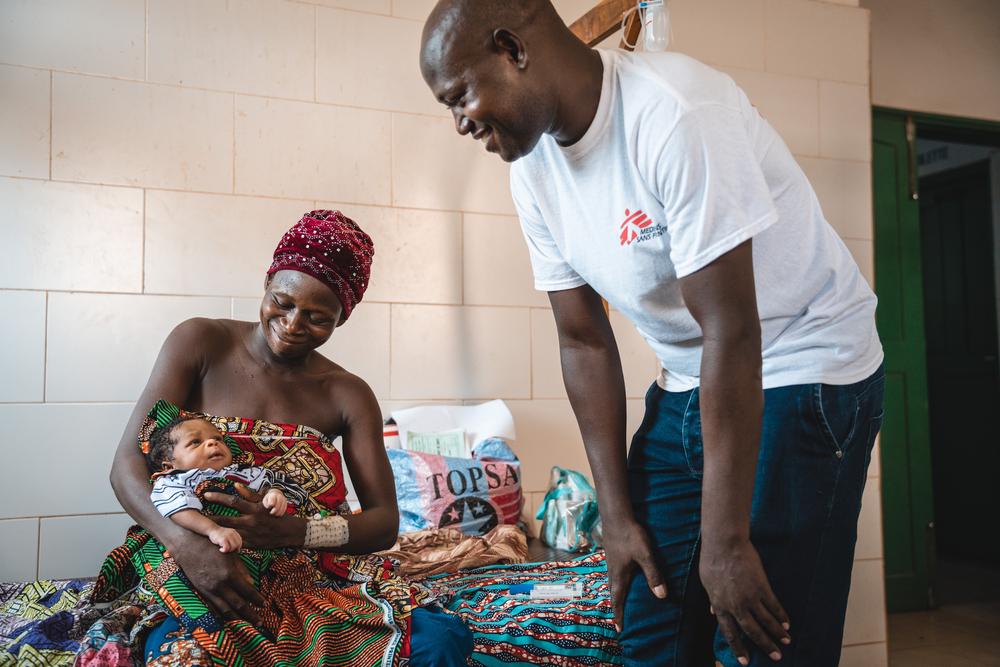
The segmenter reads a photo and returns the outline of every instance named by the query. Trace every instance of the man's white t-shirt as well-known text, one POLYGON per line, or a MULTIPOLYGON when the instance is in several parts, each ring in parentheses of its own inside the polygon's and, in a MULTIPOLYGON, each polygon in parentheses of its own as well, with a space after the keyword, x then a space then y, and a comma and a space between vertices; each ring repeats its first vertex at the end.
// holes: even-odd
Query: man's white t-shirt
POLYGON ((678 279, 694 272, 751 238, 762 341, 764 388, 810 383, 849 384, 869 377, 882 362, 882 350, 875 327, 876 299, 843 242, 825 219, 812 187, 781 138, 757 111, 730 77, 681 54, 601 51, 605 76, 596 116, 582 139, 564 148, 546 134, 531 153, 514 163, 511 173, 512 192, 529 249, 537 290, 558 291, 588 284, 633 323, 655 351, 664 369, 657 381, 668 391, 682 391, 698 386, 702 349, 701 330, 683 302, 678 279))

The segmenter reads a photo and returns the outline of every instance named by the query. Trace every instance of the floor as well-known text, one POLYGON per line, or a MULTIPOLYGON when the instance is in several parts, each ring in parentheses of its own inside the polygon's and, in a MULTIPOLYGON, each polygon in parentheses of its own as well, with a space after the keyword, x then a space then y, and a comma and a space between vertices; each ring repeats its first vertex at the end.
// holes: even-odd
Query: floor
POLYGON ((894 614, 888 616, 889 667, 1000 667, 1000 572, 994 568, 983 568, 964 565, 941 563, 937 588, 941 593, 941 606, 935 610, 894 614))

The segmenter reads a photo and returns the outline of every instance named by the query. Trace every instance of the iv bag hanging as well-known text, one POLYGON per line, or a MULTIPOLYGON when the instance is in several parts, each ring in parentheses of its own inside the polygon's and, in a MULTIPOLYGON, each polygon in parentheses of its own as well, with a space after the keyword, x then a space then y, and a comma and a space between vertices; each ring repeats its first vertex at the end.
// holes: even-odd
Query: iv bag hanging
POLYGON ((669 10, 664 0, 638 0, 637 6, 642 18, 642 30, 640 40, 642 50, 652 52, 665 51, 670 43, 670 21, 669 10))

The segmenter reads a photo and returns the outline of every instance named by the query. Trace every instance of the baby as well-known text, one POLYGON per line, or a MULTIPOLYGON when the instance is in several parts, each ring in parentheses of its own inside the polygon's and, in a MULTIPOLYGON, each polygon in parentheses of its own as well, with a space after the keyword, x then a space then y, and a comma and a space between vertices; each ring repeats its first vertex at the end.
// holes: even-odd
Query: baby
POLYGON ((233 464, 233 457, 220 431, 207 420, 190 416, 179 416, 153 431, 150 437, 148 457, 151 469, 155 471, 151 500, 160 513, 187 529, 205 536, 224 553, 238 551, 242 545, 242 539, 235 529, 220 526, 201 512, 203 505, 195 492, 200 483, 210 479, 226 479, 243 484, 253 492, 266 491, 261 504, 276 516, 285 514, 290 500, 300 507, 307 499, 307 494, 299 486, 289 481, 285 475, 259 466, 239 466, 233 464))

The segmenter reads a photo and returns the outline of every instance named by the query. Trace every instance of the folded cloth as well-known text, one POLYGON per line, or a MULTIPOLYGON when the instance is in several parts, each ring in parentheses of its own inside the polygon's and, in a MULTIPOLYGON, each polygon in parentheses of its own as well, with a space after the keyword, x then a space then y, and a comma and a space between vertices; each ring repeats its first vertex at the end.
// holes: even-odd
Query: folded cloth
POLYGON ((402 534, 393 548, 379 555, 399 561, 401 574, 416 579, 437 574, 456 572, 462 569, 498 564, 515 564, 526 562, 528 550, 524 533, 516 526, 501 524, 482 536, 470 536, 455 528, 429 529, 402 534))

